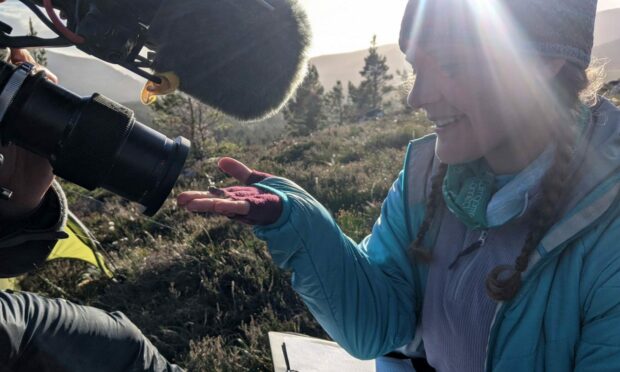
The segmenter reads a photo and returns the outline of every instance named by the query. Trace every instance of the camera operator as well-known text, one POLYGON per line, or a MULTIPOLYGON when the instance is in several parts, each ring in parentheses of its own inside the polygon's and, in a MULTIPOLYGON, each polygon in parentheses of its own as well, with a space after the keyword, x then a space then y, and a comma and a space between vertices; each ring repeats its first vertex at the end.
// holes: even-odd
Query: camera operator
MULTIPOLYGON (((110 313, 91 307, 76 305, 61 299, 49 299, 27 293, 0 292, 0 371, 182 371, 179 367, 168 362, 125 315, 119 312, 110 313)), ((28 271, 43 263, 58 240, 68 237, 63 230, 67 212, 66 200, 60 187, 54 180, 51 166, 47 160, 12 145, 0 148, 4 163, 0 167, 0 184, 14 192, 10 200, 0 200, 0 277, 12 277, 28 271)), ((41 69, 26 50, 10 50, 10 62, 14 64, 29 62, 41 69)), ((49 81, 57 82, 57 78, 46 70, 49 81)))

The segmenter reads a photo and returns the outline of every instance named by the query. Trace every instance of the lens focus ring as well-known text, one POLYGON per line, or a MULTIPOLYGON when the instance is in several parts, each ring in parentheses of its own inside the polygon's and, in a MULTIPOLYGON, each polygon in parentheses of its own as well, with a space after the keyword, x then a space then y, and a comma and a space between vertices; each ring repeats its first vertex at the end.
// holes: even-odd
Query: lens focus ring
POLYGON ((133 112, 99 94, 95 94, 84 106, 78 118, 67 135, 61 142, 56 156, 52 156, 51 161, 56 174, 69 180, 79 179, 81 185, 89 189, 97 188, 105 178, 114 164, 115 155, 126 139, 134 123, 133 112), (97 169, 92 169, 93 165, 97 165, 97 169))

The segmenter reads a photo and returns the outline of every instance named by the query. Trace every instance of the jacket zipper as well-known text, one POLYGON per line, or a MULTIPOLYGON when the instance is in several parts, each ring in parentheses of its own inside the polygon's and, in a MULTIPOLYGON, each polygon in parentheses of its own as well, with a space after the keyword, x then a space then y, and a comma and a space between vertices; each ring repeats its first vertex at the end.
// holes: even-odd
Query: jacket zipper
MULTIPOLYGON (((449 265, 448 269, 451 270, 455 267, 459 259, 476 251, 485 245, 488 237, 488 230, 482 230, 479 237, 475 242, 471 244, 459 253, 452 263, 449 265)), ((454 289, 452 298, 455 300, 463 284, 464 279, 471 266, 474 264, 474 259, 470 259, 466 266, 459 277, 456 285, 454 289)))
POLYGON ((449 266, 448 268, 451 270, 456 266, 456 264, 460 258, 469 254, 480 248, 485 244, 488 237, 488 230, 482 230, 481 234, 477 241, 473 243, 459 253, 457 256, 449 266))

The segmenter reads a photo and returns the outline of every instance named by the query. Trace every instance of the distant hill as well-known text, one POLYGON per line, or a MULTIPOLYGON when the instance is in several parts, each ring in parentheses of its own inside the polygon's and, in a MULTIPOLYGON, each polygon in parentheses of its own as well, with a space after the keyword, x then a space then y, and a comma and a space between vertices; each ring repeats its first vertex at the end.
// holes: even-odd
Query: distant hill
POLYGON ((601 45, 597 46, 593 49, 593 55, 606 61, 605 69, 607 76, 607 80, 612 80, 620 78, 620 39, 601 45))
MULTIPOLYGON (((595 26, 594 41, 595 47, 593 53, 597 58, 606 58, 611 60, 607 67, 608 78, 620 78, 620 8, 598 12, 595 26)), ((309 61, 316 66, 319 72, 321 82, 327 91, 340 79, 346 87, 348 80, 358 85, 361 80, 359 73, 364 64, 364 58, 367 54, 367 49, 353 52, 321 56, 313 58, 309 61)), ((390 72, 395 75, 396 70, 411 70, 399 48, 395 43, 379 47, 379 53, 386 56, 390 67, 390 72)), ((395 84, 398 78, 395 76, 395 84)))
MULTIPOLYGON (((363 68, 364 64, 364 57, 368 54, 367 49, 354 52, 321 56, 313 58, 309 61, 316 66, 319 72, 320 80, 327 91, 335 85, 340 79, 346 88, 348 81, 350 81, 357 85, 361 81, 361 77, 359 73, 363 68)), ((396 44, 391 44, 378 47, 378 53, 387 57, 387 62, 390 68, 390 73, 394 74, 394 82, 398 82, 398 78, 395 74, 396 70, 410 70, 404 56, 396 44)))
POLYGON ((606 63, 606 68, 607 80, 614 80, 620 78, 620 9, 612 9, 598 13, 595 28, 595 32, 593 54, 596 58, 603 59, 606 63))
POLYGON ((616 40, 620 40, 620 9, 611 9, 597 13, 596 23, 595 25, 594 42, 595 46, 606 44, 616 40))
POLYGON ((57 75, 62 86, 79 95, 88 96, 95 92, 100 93, 118 102, 129 102, 139 100, 139 94, 145 81, 137 77, 130 72, 123 72, 101 61, 95 59, 66 55, 48 48, 47 52, 49 69, 57 75))

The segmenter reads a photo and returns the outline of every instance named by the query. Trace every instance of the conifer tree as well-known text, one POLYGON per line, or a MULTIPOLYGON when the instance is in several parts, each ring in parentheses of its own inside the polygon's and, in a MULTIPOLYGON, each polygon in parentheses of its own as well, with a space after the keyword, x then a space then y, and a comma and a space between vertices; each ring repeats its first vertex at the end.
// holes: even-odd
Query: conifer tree
POLYGON ((285 119, 288 123, 293 135, 306 135, 320 128, 322 122, 325 118, 323 103, 323 99, 324 89, 319 80, 319 75, 318 71, 314 65, 309 65, 307 74, 304 80, 299 87, 295 95, 287 104, 283 112, 285 119))
MULTIPOLYGON (((47 66, 47 57, 45 49, 39 48, 37 49, 31 49, 30 52, 32 56, 38 64, 43 66, 47 66)), ((32 23, 32 18, 29 18, 29 30, 28 35, 31 36, 37 36, 37 33, 38 34, 34 28, 33 21, 32 23)))
POLYGON ((397 92, 398 94, 398 99, 403 113, 410 113, 414 111, 409 105, 408 101, 409 93, 413 86, 415 80, 415 76, 413 73, 406 70, 397 70, 396 74, 399 78, 400 81, 397 92))
POLYGON ((202 158, 205 154, 205 147, 208 141, 213 139, 212 132, 215 128, 225 122, 225 116, 218 111, 183 93, 174 93, 159 97, 154 104, 149 106, 153 112, 153 126, 157 129, 164 131, 172 131, 181 135, 189 139, 192 143, 192 156, 196 158, 202 158))
POLYGON ((363 84, 359 88, 349 80, 347 90, 348 88, 348 102, 346 111, 347 113, 347 117, 352 120, 357 120, 357 118, 368 110, 369 105, 367 99, 369 95, 365 94, 363 84))
POLYGON ((344 121, 345 115, 345 97, 342 82, 339 80, 329 93, 326 95, 326 99, 330 112, 338 125, 342 125, 344 121))
POLYGON ((388 83, 393 79, 392 75, 388 73, 389 69, 386 57, 379 54, 376 39, 376 35, 374 35, 371 41, 371 45, 365 58, 363 70, 359 71, 363 79, 358 88, 349 83, 349 92, 352 101, 355 105, 359 114, 375 109, 379 109, 382 107, 384 94, 388 93, 394 88, 388 83))

